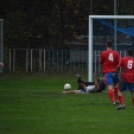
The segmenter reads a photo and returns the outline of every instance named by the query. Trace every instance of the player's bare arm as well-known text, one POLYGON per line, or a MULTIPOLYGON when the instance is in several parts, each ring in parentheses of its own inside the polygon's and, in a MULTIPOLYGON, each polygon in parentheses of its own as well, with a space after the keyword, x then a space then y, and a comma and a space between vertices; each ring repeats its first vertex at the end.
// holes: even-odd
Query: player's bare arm
POLYGON ((99 86, 96 73, 94 73, 94 79, 95 85, 95 89, 99 89, 99 86))

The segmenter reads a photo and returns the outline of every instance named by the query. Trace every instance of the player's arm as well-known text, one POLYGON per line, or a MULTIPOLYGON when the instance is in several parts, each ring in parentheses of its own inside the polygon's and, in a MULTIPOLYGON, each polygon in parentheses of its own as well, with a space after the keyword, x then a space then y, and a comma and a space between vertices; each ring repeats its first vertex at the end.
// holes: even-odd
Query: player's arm
POLYGON ((103 62, 103 56, 101 52, 100 61, 99 59, 99 64, 102 64, 103 62))
POLYGON ((99 89, 99 85, 97 77, 95 73, 94 72, 94 77, 95 89, 99 89))
POLYGON ((102 64, 102 56, 99 61, 99 64, 102 64))
POLYGON ((114 72, 114 74, 115 76, 118 72, 119 74, 119 70, 121 68, 117 66, 114 72))
POLYGON ((75 90, 71 90, 69 91, 62 91, 61 94, 75 94, 75 90))
POLYGON ((114 74, 113 72, 113 76, 114 78, 117 73, 118 75, 120 71, 120 67, 118 65, 115 69, 114 74))
POLYGON ((120 59, 119 63, 115 69, 113 76, 114 76, 119 73, 120 68, 122 64, 122 60, 120 59))

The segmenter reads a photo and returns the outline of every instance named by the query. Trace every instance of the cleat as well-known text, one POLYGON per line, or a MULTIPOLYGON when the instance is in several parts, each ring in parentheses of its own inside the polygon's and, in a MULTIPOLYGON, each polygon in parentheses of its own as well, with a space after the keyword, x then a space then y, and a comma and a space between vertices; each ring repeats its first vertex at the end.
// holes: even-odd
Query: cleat
POLYGON ((116 109, 119 110, 126 108, 125 107, 125 105, 121 105, 116 109))
POLYGON ((113 102, 114 107, 116 104, 116 102, 113 102))
POLYGON ((120 101, 117 101, 113 102, 113 104, 114 106, 120 103, 118 102, 120 101))
POLYGON ((115 101, 116 104, 119 104, 119 101, 115 101))

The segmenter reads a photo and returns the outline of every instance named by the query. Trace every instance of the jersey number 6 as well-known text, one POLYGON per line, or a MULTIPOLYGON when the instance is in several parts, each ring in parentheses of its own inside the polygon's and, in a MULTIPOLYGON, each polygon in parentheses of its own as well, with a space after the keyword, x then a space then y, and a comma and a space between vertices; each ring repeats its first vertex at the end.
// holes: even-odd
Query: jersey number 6
POLYGON ((133 61, 132 60, 128 60, 127 67, 128 69, 132 69, 133 65, 133 61))

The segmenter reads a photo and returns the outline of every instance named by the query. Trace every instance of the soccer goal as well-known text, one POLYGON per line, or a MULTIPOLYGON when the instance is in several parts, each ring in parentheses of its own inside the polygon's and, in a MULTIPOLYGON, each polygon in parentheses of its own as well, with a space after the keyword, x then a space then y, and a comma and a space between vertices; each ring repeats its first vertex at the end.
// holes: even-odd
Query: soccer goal
MULTIPOLYGON (((3 62, 3 19, 0 19, 0 62, 3 62)), ((0 67, 0 72, 3 72, 3 67, 0 67)))
MULTIPOLYGON (((101 72, 101 67, 99 64, 100 52, 106 49, 106 43, 109 39, 110 40, 114 43, 114 49, 118 51, 121 55, 123 53, 121 52, 125 52, 128 48, 133 48, 134 50, 134 16, 115 15, 89 15, 89 23, 88 46, 88 80, 91 81, 93 80, 93 73, 94 71, 100 74, 101 72), (97 53, 94 53, 95 52, 97 53)), ((120 57, 124 56, 125 54, 120 57)))

